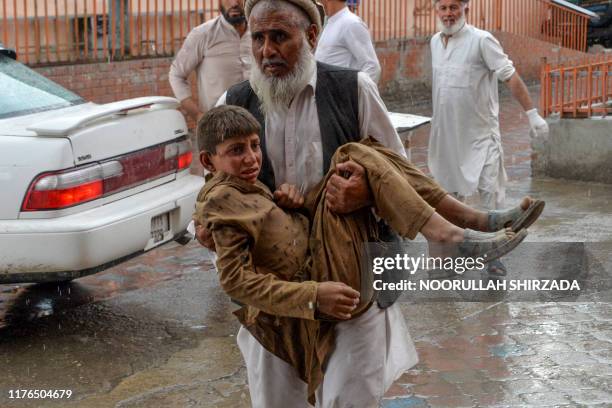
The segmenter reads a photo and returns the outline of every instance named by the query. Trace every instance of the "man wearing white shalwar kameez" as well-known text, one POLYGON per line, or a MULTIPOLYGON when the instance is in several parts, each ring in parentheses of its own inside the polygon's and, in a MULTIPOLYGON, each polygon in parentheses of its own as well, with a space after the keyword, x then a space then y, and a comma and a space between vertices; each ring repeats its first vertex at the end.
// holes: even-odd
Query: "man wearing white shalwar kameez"
POLYGON ((346 0, 322 0, 322 4, 328 17, 325 27, 318 40, 315 56, 316 60, 332 65, 355 69, 366 73, 377 84, 381 74, 381 67, 367 26, 360 17, 349 10, 346 0))
MULTIPOLYGON (((317 391, 317 408, 377 408, 384 393, 400 375, 418 362, 417 353, 399 306, 395 304, 384 309, 374 304, 365 313, 354 319, 337 323, 335 348, 328 360, 323 381, 317 391)), ((288 183, 298 186, 302 193, 308 193, 323 177, 324 150, 315 95, 317 84, 317 68, 304 76, 305 82, 290 98, 287 105, 265 106, 265 148, 270 158, 276 185, 288 183)), ((255 64, 250 81, 268 69, 275 73, 289 69, 290 52, 312 52, 308 49, 294 51, 288 29, 295 24, 301 27, 300 8, 316 28, 313 43, 321 26, 318 10, 312 0, 294 0, 274 1, 246 0, 245 9, 252 33, 255 64)), ((241 327, 237 336, 237 342, 246 363, 252 406, 256 408, 307 408, 307 385, 299 379, 294 368, 264 348, 245 328, 241 327)), ((357 128, 361 137, 372 136, 385 146, 405 157, 405 151, 388 115, 375 83, 363 71, 357 74, 358 120, 357 128)), ((336 187, 328 185, 328 202, 334 202, 334 197, 329 196, 330 189, 338 194, 336 187)), ((218 100, 218 105, 226 103, 227 92, 218 100)), ((310 46, 299 38, 303 48, 310 46)))
POLYGON ((506 82, 513 95, 524 108, 534 135, 544 137, 548 132, 548 126, 533 107, 533 103, 523 82, 497 40, 488 32, 476 28, 464 22, 468 8, 468 0, 436 0, 435 5, 442 31, 433 36, 431 43, 433 78, 432 88, 433 108, 428 164, 433 176, 445 189, 463 198, 479 192, 483 206, 489 209, 499 208, 504 201, 506 176, 503 164, 503 153, 499 123, 498 81, 506 82))

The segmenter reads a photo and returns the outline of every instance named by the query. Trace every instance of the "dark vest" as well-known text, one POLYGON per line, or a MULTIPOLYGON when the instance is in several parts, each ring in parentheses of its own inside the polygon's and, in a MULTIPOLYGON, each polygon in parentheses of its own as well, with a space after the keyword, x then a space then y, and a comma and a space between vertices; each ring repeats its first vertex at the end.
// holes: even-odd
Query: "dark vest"
MULTIPOLYGON (((337 148, 349 142, 360 140, 359 129, 358 88, 357 77, 358 71, 317 62, 317 79, 315 96, 323 149, 323 174, 327 173, 331 159, 337 148)), ((260 138, 263 156, 259 179, 273 191, 275 190, 275 181, 272 167, 267 154, 265 135, 265 122, 264 117, 259 107, 260 102, 247 80, 233 86, 227 91, 226 104, 240 106, 245 108, 257 119, 261 126, 260 138)), ((308 123, 301 126, 309 126, 308 123)))

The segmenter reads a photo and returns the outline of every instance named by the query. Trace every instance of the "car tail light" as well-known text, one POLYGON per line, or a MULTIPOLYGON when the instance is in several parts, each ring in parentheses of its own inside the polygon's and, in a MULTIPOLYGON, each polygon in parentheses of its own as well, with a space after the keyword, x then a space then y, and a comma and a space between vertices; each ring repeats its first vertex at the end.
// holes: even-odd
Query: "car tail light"
POLYGON ((22 211, 38 211, 62 209, 97 199, 153 180, 188 168, 192 160, 191 146, 188 140, 180 140, 151 147, 95 164, 70 169, 58 172, 44 173, 38 176, 31 184, 22 207, 22 211))
POLYGON ((188 140, 184 140, 177 143, 170 148, 166 148, 166 157, 178 156, 178 160, 177 165, 178 170, 183 170, 187 168, 191 165, 191 160, 193 160, 193 154, 191 151, 191 145, 188 140))

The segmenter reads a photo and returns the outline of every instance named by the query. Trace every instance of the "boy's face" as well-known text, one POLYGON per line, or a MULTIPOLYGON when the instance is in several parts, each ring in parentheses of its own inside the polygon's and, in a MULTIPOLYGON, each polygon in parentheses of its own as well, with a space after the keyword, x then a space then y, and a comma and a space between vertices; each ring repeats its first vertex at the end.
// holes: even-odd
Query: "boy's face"
POLYGON ((245 137, 236 137, 228 139, 216 146, 216 153, 200 152, 200 158, 201 162, 206 169, 212 172, 221 171, 239 178, 250 183, 255 183, 260 171, 262 159, 259 136, 257 134, 253 134, 245 137))

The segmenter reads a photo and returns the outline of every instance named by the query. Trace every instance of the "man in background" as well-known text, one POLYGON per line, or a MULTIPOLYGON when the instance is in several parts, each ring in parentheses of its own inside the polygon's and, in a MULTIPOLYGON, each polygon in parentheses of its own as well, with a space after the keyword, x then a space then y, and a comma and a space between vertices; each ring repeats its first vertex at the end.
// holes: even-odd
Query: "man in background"
POLYGON ((329 64, 358 70, 367 74, 376 84, 380 80, 381 68, 373 46, 368 28, 362 19, 349 10, 346 0, 321 0, 327 16, 327 22, 318 42, 315 54, 316 60, 329 64))
POLYGON ((196 27, 189 33, 171 66, 169 74, 169 79, 174 95, 181 103, 182 107, 195 122, 208 110, 214 106, 220 96, 231 86, 248 78, 251 64, 251 39, 244 12, 244 0, 220 0, 220 15, 196 27), (193 97, 188 77, 194 71, 196 72, 198 96, 198 101, 193 97))
MULTIPOLYGON (((433 99, 433 113, 429 146, 428 164, 433 176, 441 186, 461 199, 479 193, 481 205, 488 209, 500 208, 504 203, 507 177, 503 164, 503 152, 500 133, 499 120, 498 81, 506 83, 512 94, 525 111, 530 124, 532 137, 545 137, 548 133, 548 124, 538 113, 524 83, 498 41, 489 32, 478 29, 466 23, 466 16, 469 10, 469 0, 434 0, 434 6, 439 22, 440 31, 431 40, 433 79, 432 87, 433 99)), ((492 262, 489 267, 490 273, 504 274, 505 270, 501 262, 492 262)))

